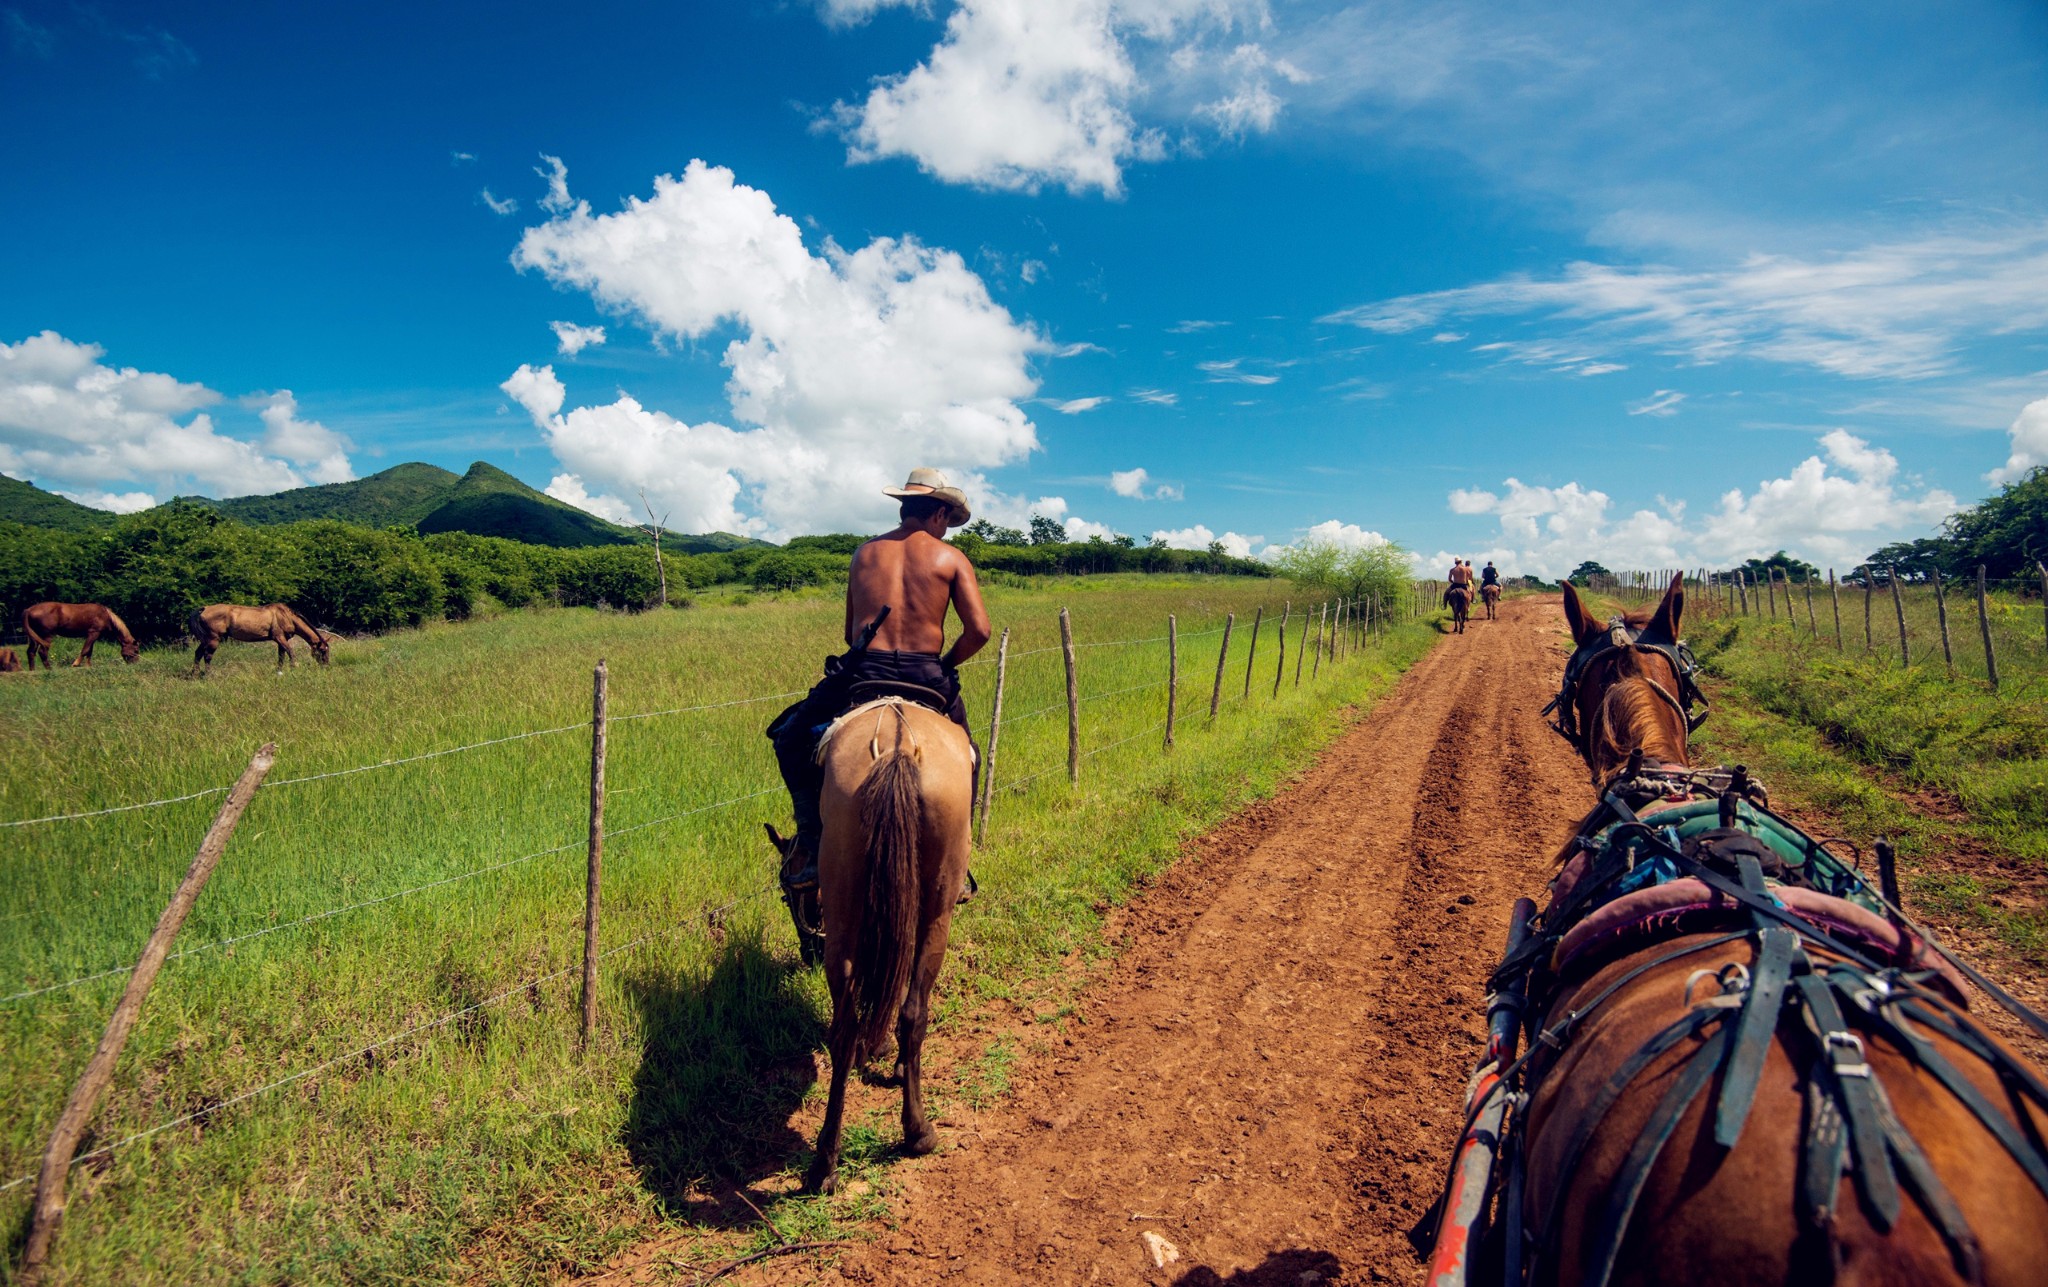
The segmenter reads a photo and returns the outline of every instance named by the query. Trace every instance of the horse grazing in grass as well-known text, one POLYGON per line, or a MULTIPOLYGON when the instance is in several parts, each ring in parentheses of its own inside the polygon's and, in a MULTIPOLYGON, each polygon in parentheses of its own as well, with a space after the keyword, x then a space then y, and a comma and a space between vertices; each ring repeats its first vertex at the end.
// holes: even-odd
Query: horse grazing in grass
POLYGON ((49 651, 50 640, 58 636, 83 638, 83 644, 72 666, 89 666, 95 643, 104 634, 111 633, 118 641, 123 662, 132 663, 139 657, 139 644, 119 616, 110 609, 97 603, 76 604, 47 601, 35 604, 23 611, 23 627, 28 639, 28 669, 33 670, 39 657, 46 668, 54 668, 49 651))
POLYGON ((2045 1036, 2048 1025, 1949 954, 1848 865, 1775 812, 1743 767, 1699 769, 1689 763, 1691 660, 1679 637, 1684 591, 1676 582, 1654 610, 1599 622, 1567 584, 1564 610, 1576 647, 1560 697, 1560 728, 1584 753, 1602 796, 1565 849, 1547 908, 1517 904, 1507 959, 1491 980, 1489 1059, 1478 1074, 1453 1181, 1435 1219, 1436 1266, 1463 1261, 1479 1282, 1687 1287, 1750 1283, 2012 1285, 2042 1282, 2048 1247, 2048 1083, 1968 1014, 1964 975, 2045 1036), (1524 1026, 1530 1054, 1514 1058, 1524 1026))
POLYGON ((0 673, 10 673, 22 671, 22 664, 20 658, 11 647, 0 647, 0 673))
POLYGON ((848 1072, 882 1049, 893 1018, 896 1038, 895 1075, 903 1087, 903 1151, 914 1156, 932 1152, 939 1138, 925 1115, 921 1081, 921 1050, 929 1019, 930 996, 947 948, 952 914, 968 875, 973 758, 967 737, 946 716, 911 702, 890 698, 856 707, 826 730, 820 757, 825 769, 819 887, 825 931, 824 964, 833 1007, 828 1035, 832 1072, 826 1115, 804 1186, 813 1193, 835 1188, 848 1072))
POLYGON ((281 673, 287 662, 297 665, 290 641, 294 636, 305 639, 319 664, 328 664, 333 636, 312 626, 284 603, 272 603, 261 608, 219 603, 194 612, 188 622, 188 631, 197 641, 193 667, 210 672, 210 663, 220 643, 227 639, 249 642, 273 642, 278 650, 277 669, 281 673))
POLYGON ((1472 596, 1471 589, 1464 584, 1453 584, 1446 591, 1445 600, 1452 613, 1454 633, 1463 634, 1467 625, 1472 596))
POLYGON ((1484 604, 1487 620, 1493 620, 1497 618, 1497 606, 1500 601, 1502 593, 1501 588, 1498 584, 1486 584, 1481 587, 1480 594, 1484 604))

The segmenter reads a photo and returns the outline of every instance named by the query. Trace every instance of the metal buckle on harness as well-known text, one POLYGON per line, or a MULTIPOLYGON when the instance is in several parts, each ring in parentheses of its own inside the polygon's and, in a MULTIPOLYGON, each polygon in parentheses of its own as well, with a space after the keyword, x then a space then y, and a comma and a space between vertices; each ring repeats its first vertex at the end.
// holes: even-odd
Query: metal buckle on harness
POLYGON ((1858 1035, 1844 1031, 1830 1031, 1823 1034, 1823 1044, 1829 1054, 1832 1070, 1839 1077, 1871 1078, 1873 1072, 1867 1062, 1867 1054, 1863 1043, 1858 1035), (1855 1055, 1855 1063, 1838 1063, 1834 1051, 1853 1048, 1855 1055))

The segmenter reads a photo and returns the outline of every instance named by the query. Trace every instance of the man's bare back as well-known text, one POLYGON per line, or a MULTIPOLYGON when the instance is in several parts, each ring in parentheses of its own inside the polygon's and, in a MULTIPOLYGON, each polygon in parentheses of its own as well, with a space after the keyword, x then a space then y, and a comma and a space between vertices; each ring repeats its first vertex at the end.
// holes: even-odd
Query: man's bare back
POLYGON ((891 611, 869 645, 876 650, 936 654, 943 649, 948 608, 958 612, 962 632, 941 661, 954 667, 975 655, 989 640, 991 629, 972 564, 961 551, 934 535, 926 526, 906 522, 893 531, 864 543, 854 554, 849 575, 845 636, 849 645, 886 604, 891 611))

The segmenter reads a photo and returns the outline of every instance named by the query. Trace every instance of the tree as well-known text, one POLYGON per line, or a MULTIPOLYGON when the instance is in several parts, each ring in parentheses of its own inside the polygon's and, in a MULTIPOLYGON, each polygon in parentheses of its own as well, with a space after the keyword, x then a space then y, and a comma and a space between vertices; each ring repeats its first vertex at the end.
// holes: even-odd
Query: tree
POLYGON ((1822 579, 1822 573, 1816 566, 1794 557, 1781 549, 1766 559, 1750 558, 1731 571, 1740 570, 1753 582, 1763 580, 1767 574, 1773 574, 1790 584, 1822 579))
POLYGON ((1275 561, 1275 569, 1301 585, 1324 589, 1344 599, 1363 600, 1377 596, 1381 603, 1397 602, 1396 595, 1405 593, 1411 581, 1413 563, 1405 548, 1390 542, 1347 548, 1328 541, 1307 540, 1290 548, 1275 561))
POLYGON ((1225 546, 1220 540, 1212 540, 1206 547, 1208 553, 1213 556, 1224 556, 1227 552, 1225 546))
POLYGON ((639 495, 648 514, 648 523, 640 528, 652 538, 655 562, 659 580, 659 605, 664 607, 668 606, 667 579, 660 543, 670 511, 665 511, 658 521, 654 516, 644 488, 639 488, 639 495))
POLYGON ((1022 547, 1032 543, 1027 533, 1021 530, 999 526, 986 519, 978 519, 962 530, 991 545, 1022 547))
POLYGON ((1136 543, 1134 538, 1128 534, 1118 533, 1113 538, 1112 543, 1118 547, 1124 549, 1135 548, 1136 543))
POLYGON ((1566 579, 1580 586, 1589 585, 1593 576, 1610 577, 1614 574, 1597 561, 1587 560, 1577 566, 1566 579))
POLYGON ((1029 519, 1029 543, 1033 545, 1065 544, 1068 538, 1064 525, 1052 519, 1034 512, 1029 519))

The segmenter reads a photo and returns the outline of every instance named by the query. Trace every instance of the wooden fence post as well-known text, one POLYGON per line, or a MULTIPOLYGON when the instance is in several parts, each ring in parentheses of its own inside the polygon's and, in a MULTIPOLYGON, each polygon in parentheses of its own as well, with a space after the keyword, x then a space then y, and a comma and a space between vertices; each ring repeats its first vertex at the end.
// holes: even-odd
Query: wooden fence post
POLYGON ((1075 654, 1072 638, 1069 610, 1062 606, 1059 620, 1064 661, 1068 712, 1068 764, 1070 785, 1078 785, 1079 751, 1080 736, 1078 718, 1079 702, 1075 654))
POLYGON ((1937 604, 1938 621, 1945 664, 1949 674, 1953 678, 1954 666, 1948 622, 1945 606, 1945 596, 1943 584, 1937 567, 1932 570, 1932 578, 1937 604))
POLYGON ((1313 613, 1305 607, 1304 623, 1301 629, 1301 637, 1296 649, 1296 663, 1294 677, 1294 688, 1299 689, 1301 683, 1303 666, 1308 650, 1309 618, 1313 613))
POLYGON ((1263 605, 1257 608, 1255 616, 1254 630, 1249 642, 1247 663, 1242 696, 1248 699, 1250 686, 1256 655, 1256 650, 1263 617, 1263 605))
POLYGON ((1234 613, 1227 614, 1217 663, 1215 679, 1209 711, 1209 719, 1213 723, 1219 708, 1221 688, 1225 672, 1225 667, 1232 628, 1234 624, 1234 613))
POLYGON ((1177 710, 1178 670, 1177 616, 1169 613, 1169 669, 1168 694, 1164 749, 1169 752, 1173 749, 1175 725, 1177 710))
POLYGON ((2043 594, 2043 613, 2044 649, 2048 649, 2048 563, 2037 559, 2037 571, 2041 579, 2043 594))
POLYGON ((587 1048, 596 1023, 601 887, 601 865, 603 842, 607 740, 608 673, 605 661, 600 659, 593 673, 592 730, 583 963, 579 1049, 587 1048))
POLYGON ((1285 666, 1287 639, 1287 628, 1291 619, 1291 600, 1284 604, 1283 617, 1277 636, 1278 652, 1275 677, 1271 696, 1277 698, 1285 672, 1285 666))
MULTIPOLYGON (((1777 620, 1776 569, 1767 566, 1764 570, 1770 615, 1772 620, 1777 620)), ((1788 595, 1788 611, 1789 609, 1789 593, 1788 595)))
POLYGON ((1328 611, 1328 601, 1318 607, 1316 631, 1313 644, 1315 662, 1311 669, 1310 677, 1312 682, 1318 678, 1323 652, 1323 643, 1328 611))
POLYGON ((1994 693, 1998 691, 1999 681, 1988 614, 1985 565, 1980 564, 1977 570, 1977 606, 1989 682, 1994 693))
POLYGON ((993 789, 993 782, 1005 691, 1008 643, 1011 629, 1006 626, 1000 636, 997 658, 995 688, 987 747, 981 770, 981 789, 976 844, 982 843, 985 837, 993 789))
POLYGON ((1838 588, 1834 569, 1831 566, 1828 570, 1829 585, 1833 616, 1835 641, 1839 653, 1844 651, 1840 613, 1838 588))
POLYGON ((1873 649, 1872 612, 1872 602, 1874 590, 1874 570, 1867 564, 1862 566, 1864 578, 1863 589, 1863 619, 1865 640, 1864 653, 1869 654, 1873 649))
POLYGON ((1896 567, 1892 566, 1887 569, 1890 589, 1895 608, 1896 615, 1902 666, 1910 666, 1910 659, 1906 624, 1896 567))
POLYGON ((1817 639, 1817 627, 1815 619, 1813 600, 1813 578, 1809 572, 1803 579, 1802 583, 1806 609, 1808 614, 1810 638, 1817 639))
POLYGON ((1744 570, 1738 569, 1735 575, 1735 583, 1740 613, 1745 617, 1749 616, 1748 580, 1744 570))
POLYGON ((33 1199, 32 1215, 18 1282, 31 1285, 39 1282, 66 1200, 67 1181, 75 1151, 98 1100, 111 1080, 119 1055, 141 1014, 142 1006, 178 932, 217 865, 238 822, 275 760, 275 743, 266 743, 258 750, 222 804, 187 871, 146 942, 99 1043, 72 1092, 46 1146, 33 1199))

